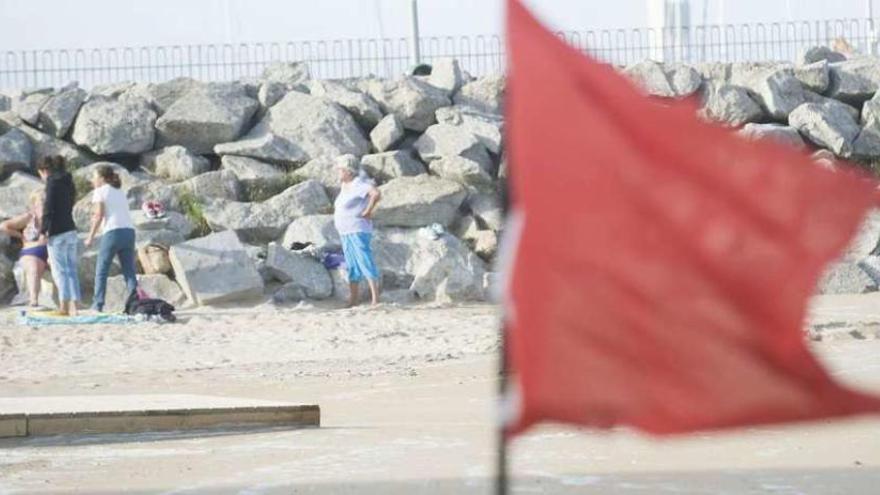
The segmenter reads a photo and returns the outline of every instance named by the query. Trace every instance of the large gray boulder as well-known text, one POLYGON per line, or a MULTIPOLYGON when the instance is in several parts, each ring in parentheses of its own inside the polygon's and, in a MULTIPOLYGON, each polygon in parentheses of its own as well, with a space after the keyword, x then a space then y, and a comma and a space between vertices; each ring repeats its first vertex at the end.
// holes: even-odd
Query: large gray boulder
POLYGON ((39 120, 40 110, 51 96, 51 90, 48 93, 40 92, 24 95, 13 101, 12 110, 19 116, 21 120, 32 126, 36 126, 39 120))
POLYGON ((704 102, 701 112, 708 119, 737 127, 747 123, 760 121, 764 119, 764 110, 748 93, 744 88, 727 84, 707 84, 704 93, 704 102))
POLYGON ((156 122, 160 142, 165 145, 177 144, 188 148, 195 153, 210 153, 217 144, 234 141, 242 135, 259 105, 256 100, 247 96, 241 87, 227 85, 208 86, 191 91, 172 104, 168 109, 156 122))
POLYGON ((785 121, 794 109, 806 102, 806 97, 803 86, 791 69, 784 68, 782 69, 764 71, 756 70, 745 82, 746 88, 750 90, 759 104, 761 104, 767 114, 774 119, 781 121, 785 121))
POLYGON ((859 58, 830 64, 830 83, 826 93, 828 97, 846 102, 857 106, 874 96, 880 86, 880 65, 875 58, 859 58))
POLYGON ((497 193, 493 192, 476 192, 469 195, 466 202, 467 206, 478 223, 481 229, 488 229, 497 232, 503 229, 505 218, 501 201, 497 193))
POLYGON ((305 254, 292 252, 288 249, 274 242, 269 244, 265 265, 268 272, 277 280, 285 284, 282 290, 286 301, 308 299, 324 299, 330 297, 333 292, 333 284, 330 274, 320 261, 311 256, 305 254))
POLYGON ((324 188, 329 198, 332 200, 338 195, 340 189, 339 174, 335 167, 334 158, 330 157, 320 157, 309 161, 303 166, 297 169, 291 173, 291 177, 298 180, 314 180, 320 183, 324 188))
POLYGON ((853 239, 844 251, 841 257, 828 267, 822 277, 819 284, 819 294, 856 294, 876 290, 876 283, 858 267, 858 262, 873 250, 880 235, 880 214, 875 209, 862 224, 853 239))
POLYGON ((366 155, 361 159, 360 166, 369 176, 381 182, 385 182, 399 177, 420 175, 427 172, 424 165, 413 156, 411 151, 394 151, 376 154, 366 155))
POLYGON ((830 84, 830 72, 828 62, 823 59, 814 63, 797 67, 794 70, 794 75, 802 84, 806 88, 820 94, 825 92, 830 84))
MULTIPOLYGON (((186 296, 178 284, 162 273, 152 275, 138 275, 138 286, 150 297, 164 300, 177 307, 186 302, 186 296)), ((122 275, 108 277, 104 311, 109 313, 120 312, 124 311, 127 298, 125 279, 122 275)))
POLYGON ((826 46, 816 46, 805 50, 800 54, 799 61, 801 65, 807 65, 823 61, 829 63, 842 62, 846 60, 846 56, 833 50, 826 46))
POLYGON ((803 139, 797 129, 780 124, 768 123, 770 124, 761 124, 749 123, 742 128, 739 134, 749 139, 756 140, 770 140, 790 146, 796 149, 805 149, 806 147, 803 139))
POLYGON ((0 93, 0 112, 10 111, 12 107, 12 99, 8 96, 0 93))
POLYGON ((640 62, 628 67, 624 70, 624 74, 631 78, 647 95, 669 98, 675 97, 676 93, 670 81, 662 64, 649 60, 640 62))
POLYGON ((118 100, 105 97, 93 97, 82 106, 73 128, 72 139, 75 143, 86 148, 99 155, 117 154, 121 153, 138 154, 152 149, 155 141, 155 131, 154 126, 157 115, 145 100, 138 98, 122 99, 118 100))
POLYGON ((19 172, 15 172, 5 181, 0 186, 0 219, 7 219, 24 213, 28 211, 30 194, 35 190, 43 187, 43 182, 38 178, 19 172))
POLYGON ((370 139, 373 146, 377 151, 382 152, 392 149, 398 143, 402 140, 405 134, 405 130, 403 126, 395 115, 391 114, 386 116, 374 127, 370 133, 370 139))
POLYGON ((177 184, 172 185, 169 187, 177 193, 188 193, 198 199, 221 199, 233 201, 239 201, 243 196, 243 191, 235 173, 223 170, 219 170, 202 174, 177 184))
POLYGON ((237 178, 243 189, 244 197, 252 200, 258 197, 263 197, 272 192, 281 192, 275 188, 282 187, 286 184, 286 175, 273 165, 249 158, 230 155, 222 157, 221 169, 233 173, 237 178))
POLYGON ((794 110, 789 117, 789 124, 816 145, 830 150, 839 156, 848 157, 853 154, 853 144, 860 131, 859 125, 846 110, 837 105, 825 104, 806 103, 794 110))
POLYGON ((432 64, 432 72, 428 79, 428 83, 437 88, 442 90, 450 97, 454 95, 461 87, 465 81, 463 73, 458 61, 452 58, 441 58, 435 60, 432 64))
POLYGON ((195 228, 191 220, 184 215, 180 213, 168 210, 163 218, 150 218, 142 210, 132 210, 130 213, 136 230, 139 236, 146 232, 165 231, 169 231, 177 233, 185 239, 193 233, 195 228))
POLYGON ((470 159, 459 156, 444 156, 442 158, 429 162, 430 171, 435 175, 468 186, 473 186, 479 188, 489 188, 493 186, 493 178, 480 164, 470 159))
POLYGON ((10 297, 16 292, 17 288, 14 272, 14 263, 4 255, 0 253, 0 303, 1 301, 4 305, 10 297))
POLYGON ((668 80, 676 97, 682 98, 690 96, 699 91, 703 84, 703 77, 701 73, 691 66, 683 64, 674 64, 666 67, 668 80))
POLYGON ((405 128, 419 133, 425 130, 436 122, 436 112, 439 108, 450 105, 451 101, 445 91, 437 88, 428 83, 414 77, 405 77, 400 80, 379 85, 371 93, 379 103, 386 114, 394 114, 405 128))
POLYGON ((402 177, 391 181, 380 187, 382 199, 375 212, 374 221, 379 226, 420 227, 438 223, 447 227, 453 222, 467 193, 463 186, 453 181, 427 175, 421 175, 413 177, 402 177))
POLYGON ((815 103, 836 106, 850 114, 853 118, 853 119, 858 121, 860 118, 860 111, 851 105, 838 100, 832 99, 808 90, 805 93, 807 103, 815 103))
POLYGON ((81 150, 75 146, 67 142, 44 133, 27 125, 22 125, 17 128, 27 135, 33 146, 33 161, 36 162, 48 156, 62 156, 65 160, 68 170, 76 169, 97 161, 95 157, 81 150))
POLYGON ((119 100, 136 99, 146 101, 155 111, 159 115, 164 114, 173 104, 191 91, 203 88, 204 84, 190 78, 181 77, 160 83, 146 83, 136 84, 119 96, 119 100))
POLYGON ((444 235, 437 239, 420 238, 413 256, 409 261, 414 279, 410 288, 422 301, 431 301, 444 303, 483 300, 483 280, 486 270, 484 262, 472 252, 460 240, 450 235, 444 235))
POLYGON ((95 86, 90 91, 87 100, 94 98, 101 98, 101 97, 114 99, 118 98, 130 90, 137 84, 132 81, 122 81, 124 82, 113 83, 95 86))
POLYGON ((293 220, 302 216, 326 213, 331 210, 331 205, 322 186, 317 181, 308 181, 292 187, 262 203, 246 203, 220 200, 208 201, 204 208, 204 216, 213 231, 229 230, 234 231, 246 242, 255 243, 267 242, 278 239, 293 220))
POLYGON ((415 147, 423 161, 430 164, 431 161, 446 157, 452 157, 459 156, 476 162, 487 172, 491 171, 493 167, 492 160, 483 144, 471 133, 462 127, 445 124, 436 124, 427 129, 423 135, 416 141, 415 147))
POLYGON ((183 146, 170 146, 142 156, 141 161, 141 167, 160 177, 173 182, 179 182, 190 179, 210 171, 212 166, 209 160, 193 153, 183 146))
POLYGON ((505 81, 504 76, 498 75, 489 75, 466 84, 454 95, 453 100, 456 105, 466 106, 478 111, 489 113, 500 114, 503 112, 503 103, 505 91, 505 81))
POLYGON ((21 170, 30 169, 32 165, 33 146, 27 136, 19 129, 13 128, 0 136, 0 176, 4 176, 9 173, 21 170))
POLYGON ((366 132, 373 129, 383 117, 383 113, 378 103, 369 95, 349 89, 342 84, 331 81, 311 81, 309 87, 312 95, 334 103, 345 109, 366 132))
POLYGON ((501 153, 504 121, 499 115, 475 111, 466 107, 454 106, 439 109, 436 114, 438 123, 460 127, 464 130, 474 135, 487 150, 497 155, 501 153))
POLYGON ((307 83, 310 78, 310 72, 307 63, 303 62, 275 62, 266 67, 263 72, 260 80, 265 83, 270 82, 279 83, 291 88, 307 83))
POLYGON ((310 243, 318 250, 325 249, 336 250, 341 249, 341 242, 339 234, 334 225, 333 215, 325 214, 320 215, 309 215, 298 218, 289 224, 280 241, 282 246, 289 249, 295 243, 310 243))
POLYGON ((41 108, 38 120, 38 127, 45 132, 58 138, 63 138, 68 132, 75 119, 80 108, 88 95, 86 91, 80 88, 70 88, 50 97, 41 108))
POLYGON ((263 281, 253 261, 234 232, 227 231, 192 240, 171 247, 169 254, 176 278, 190 301, 200 306, 229 302, 238 302, 261 297, 264 289, 263 281))
POLYGON ((286 139, 271 133, 266 133, 261 135, 240 140, 234 142, 219 144, 214 147, 214 152, 221 156, 238 156, 251 158, 286 167, 304 164, 309 160, 309 155, 298 146, 286 139))
POLYGON ((289 93, 279 102, 270 109, 266 115, 246 137, 257 138, 271 133, 287 140, 303 151, 309 158, 325 157, 334 157, 346 154, 361 156, 369 152, 370 146, 352 116, 338 106, 321 98, 293 91, 289 93))

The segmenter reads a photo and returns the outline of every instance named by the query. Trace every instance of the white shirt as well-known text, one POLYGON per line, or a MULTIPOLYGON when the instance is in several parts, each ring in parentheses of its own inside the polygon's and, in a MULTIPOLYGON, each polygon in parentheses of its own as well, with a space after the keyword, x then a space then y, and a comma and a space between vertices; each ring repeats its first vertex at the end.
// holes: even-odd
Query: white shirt
POLYGON ((334 221, 336 229, 340 235, 354 234, 363 232, 367 233, 372 232, 372 221, 360 216, 364 211, 369 203, 368 196, 374 185, 369 179, 362 177, 357 177, 347 184, 343 184, 334 204, 334 221))
POLYGON ((135 228, 129 210, 128 201, 126 195, 121 189, 118 189, 106 184, 94 190, 92 197, 92 204, 104 203, 104 218, 102 226, 102 233, 106 233, 112 230, 126 228, 135 228))

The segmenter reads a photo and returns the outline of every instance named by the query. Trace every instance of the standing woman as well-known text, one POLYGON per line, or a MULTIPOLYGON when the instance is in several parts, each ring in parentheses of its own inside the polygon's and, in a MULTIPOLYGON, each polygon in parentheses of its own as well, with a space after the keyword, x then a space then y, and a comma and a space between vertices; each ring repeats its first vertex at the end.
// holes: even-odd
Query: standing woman
POLYGON ((368 178, 359 176, 357 159, 352 155, 344 155, 337 159, 336 164, 342 189, 334 202, 334 224, 340 235, 350 284, 349 307, 357 305, 359 298, 359 283, 365 280, 369 285, 373 306, 379 303, 379 274, 372 255, 371 242, 373 227, 371 219, 373 212, 381 197, 380 192, 368 178))
POLYGON ((85 245, 90 247, 100 227, 102 232, 96 269, 95 288, 92 309, 100 312, 104 309, 107 280, 113 258, 118 256, 127 288, 126 296, 137 289, 135 258, 136 254, 135 241, 135 230, 129 210, 126 195, 121 189, 121 180, 112 167, 104 164, 97 169, 92 179, 94 190, 92 198, 94 209, 90 231, 85 245))
POLYGON ((29 307, 38 308, 42 277, 48 267, 48 258, 47 241, 40 231, 43 210, 44 196, 44 189, 40 187, 32 192, 29 198, 29 211, 0 223, 0 232, 4 232, 11 237, 19 239, 22 243, 22 248, 19 257, 24 273, 28 291, 29 307))
POLYGON ((78 276, 78 236, 72 213, 76 197, 75 186, 72 177, 65 169, 64 159, 59 156, 47 156, 37 162, 38 175, 46 182, 46 192, 40 229, 42 236, 47 237, 49 263, 58 291, 61 315, 77 316, 77 304, 81 298, 81 291, 78 276))

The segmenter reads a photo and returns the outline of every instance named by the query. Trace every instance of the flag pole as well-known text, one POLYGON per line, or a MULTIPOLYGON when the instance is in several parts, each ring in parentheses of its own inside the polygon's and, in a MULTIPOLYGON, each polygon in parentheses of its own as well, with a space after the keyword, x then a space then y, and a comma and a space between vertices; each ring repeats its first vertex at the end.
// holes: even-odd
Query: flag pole
POLYGON ((508 495, 509 468, 508 463, 508 440, 506 432, 506 422, 504 412, 504 403, 508 380, 507 349, 507 336, 506 325, 503 320, 500 326, 501 335, 500 340, 499 375, 498 396, 497 405, 498 409, 496 417, 497 425, 496 433, 497 437, 496 469, 495 492, 496 495, 508 495))

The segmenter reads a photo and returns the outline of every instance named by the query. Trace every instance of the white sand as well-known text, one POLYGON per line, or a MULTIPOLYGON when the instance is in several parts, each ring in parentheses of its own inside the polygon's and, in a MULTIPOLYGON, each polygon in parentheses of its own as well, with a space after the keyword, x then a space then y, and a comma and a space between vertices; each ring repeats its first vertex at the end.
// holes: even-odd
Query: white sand
MULTIPOLYGON (((376 493, 488 493, 493 468, 495 360, 498 345, 496 311, 488 305, 451 308, 385 308, 328 311, 324 308, 278 310, 269 306, 251 309, 202 310, 183 314, 183 325, 93 326, 31 329, 14 326, 12 312, 0 318, 0 396, 79 394, 190 393, 316 403, 322 406, 323 428, 314 430, 65 437, 0 440, 0 493, 116 493, 126 488, 136 493, 376 493)), ((880 418, 863 418, 837 423, 748 430, 659 441, 628 432, 592 433, 557 427, 542 427, 514 444, 515 493, 669 493, 880 494, 880 418)), ((839 377, 859 386, 880 390, 880 296, 823 298, 814 310, 815 331, 824 338, 814 346, 839 377)))

